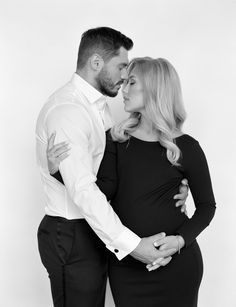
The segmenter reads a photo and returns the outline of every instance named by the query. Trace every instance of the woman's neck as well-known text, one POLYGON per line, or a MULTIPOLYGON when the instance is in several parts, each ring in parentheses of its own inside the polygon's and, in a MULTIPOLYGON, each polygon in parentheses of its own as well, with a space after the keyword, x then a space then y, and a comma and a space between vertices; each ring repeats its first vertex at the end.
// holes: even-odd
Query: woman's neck
MULTIPOLYGON (((138 125, 136 130, 131 133, 132 136, 148 141, 159 141, 159 136, 158 132, 155 128, 151 121, 144 115, 142 115, 140 119, 139 125, 138 125)), ((184 133, 180 130, 177 130, 177 128, 175 132, 174 130, 172 137, 175 138, 180 136, 184 133)))
POLYGON ((133 131, 131 135, 146 141, 158 141, 158 134, 156 130, 150 120, 148 119, 143 115, 142 115, 140 119, 139 125, 135 131, 133 131))

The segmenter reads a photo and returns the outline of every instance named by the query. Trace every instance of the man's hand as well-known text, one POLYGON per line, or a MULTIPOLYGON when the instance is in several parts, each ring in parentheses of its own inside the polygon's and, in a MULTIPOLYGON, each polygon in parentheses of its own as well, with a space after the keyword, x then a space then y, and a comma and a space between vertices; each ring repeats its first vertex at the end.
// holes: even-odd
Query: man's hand
POLYGON ((162 258, 160 261, 165 260, 163 259, 168 258, 164 261, 169 261, 172 259, 168 257, 175 253, 177 249, 173 248, 172 248, 161 251, 155 248, 154 243, 155 242, 157 242, 165 237, 165 233, 160 233, 162 234, 157 234, 149 237, 143 238, 141 240, 139 244, 134 251, 130 253, 131 256, 136 259, 142 262, 147 264, 151 264, 156 261, 158 261, 157 259, 162 258))
POLYGON ((188 183, 187 179, 183 179, 179 188, 179 194, 175 195, 173 198, 179 200, 176 203, 176 207, 180 207, 181 205, 181 212, 185 213, 187 215, 186 205, 185 203, 187 199, 188 195, 188 183))

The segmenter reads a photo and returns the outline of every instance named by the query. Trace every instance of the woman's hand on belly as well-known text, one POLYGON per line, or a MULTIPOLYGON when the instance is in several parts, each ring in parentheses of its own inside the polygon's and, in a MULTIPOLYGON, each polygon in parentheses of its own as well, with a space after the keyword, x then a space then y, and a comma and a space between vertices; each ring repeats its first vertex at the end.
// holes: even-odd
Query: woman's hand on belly
MULTIPOLYGON (((178 235, 175 236, 171 235, 172 236, 167 236, 162 239, 158 240, 159 241, 154 242, 154 246, 160 250, 161 251, 169 249, 175 249, 176 251, 172 253, 174 254, 177 250, 179 254, 182 247, 183 248, 185 244, 185 242, 182 236, 178 235)), ((165 261, 168 259, 163 259, 164 260, 160 261, 161 259, 157 259, 157 261, 155 261, 151 264, 149 264, 145 267, 150 271, 154 270, 162 266, 168 265, 167 264, 171 261, 165 261)))
POLYGON ((176 249, 176 251, 180 252, 180 249, 184 247, 185 243, 185 242, 182 236, 178 235, 169 235, 171 236, 167 236, 155 242, 154 241, 154 246, 160 250, 172 249, 172 248, 176 249))

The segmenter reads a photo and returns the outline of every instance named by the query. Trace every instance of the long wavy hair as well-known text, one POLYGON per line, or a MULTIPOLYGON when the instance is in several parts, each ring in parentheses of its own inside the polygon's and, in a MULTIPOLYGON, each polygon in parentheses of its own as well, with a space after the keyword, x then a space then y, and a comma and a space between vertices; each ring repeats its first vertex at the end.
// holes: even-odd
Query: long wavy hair
MULTIPOLYGON (((144 107, 147 115, 158 135, 158 139, 160 143, 166 150, 167 159, 171 162, 172 165, 178 165, 178 159, 180 158, 181 152, 175 142, 175 136, 181 133, 182 126, 186 117, 186 113, 183 104, 181 88, 179 77, 175 69, 167 60, 162 58, 154 59, 147 57, 136 58, 131 61, 128 68, 128 74, 135 72, 142 84, 143 90, 144 107)), ((125 142, 130 138, 130 134, 138 128, 141 118, 141 114, 134 112, 130 114, 129 118, 116 125, 111 130, 112 139, 119 142, 125 142)))

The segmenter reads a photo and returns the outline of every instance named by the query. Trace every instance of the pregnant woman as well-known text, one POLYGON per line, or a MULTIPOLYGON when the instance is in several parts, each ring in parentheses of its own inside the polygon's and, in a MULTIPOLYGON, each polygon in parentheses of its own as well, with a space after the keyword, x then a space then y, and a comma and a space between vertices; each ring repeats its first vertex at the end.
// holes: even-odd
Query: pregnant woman
MULTIPOLYGON (((119 261, 111 254, 109 260, 109 279, 116 307, 196 307, 199 287, 201 282, 203 270, 202 257, 196 238, 209 224, 214 215, 215 209, 215 202, 206 158, 197 140, 189 135, 182 132, 181 128, 185 118, 185 113, 183 105, 179 78, 173 66, 166 59, 154 59, 145 57, 132 60, 128 68, 128 79, 123 88, 125 111, 130 113, 129 118, 112 128, 107 134, 107 142, 105 154, 97 178, 97 185, 106 196, 123 223, 141 237, 149 236, 156 233, 165 232, 166 236, 155 246, 161 250, 167 248, 175 248, 177 251, 166 266, 148 265, 147 270, 142 263, 129 256, 119 261), (178 193, 179 186, 183 178, 187 178, 194 201, 196 209, 192 217, 188 217, 175 207, 173 196, 178 193)), ((56 161, 55 165, 66 157, 66 151, 60 151, 61 156, 57 157, 58 146, 50 148, 50 157, 56 161)), ((59 172, 53 175, 59 180, 63 182, 59 172)))

